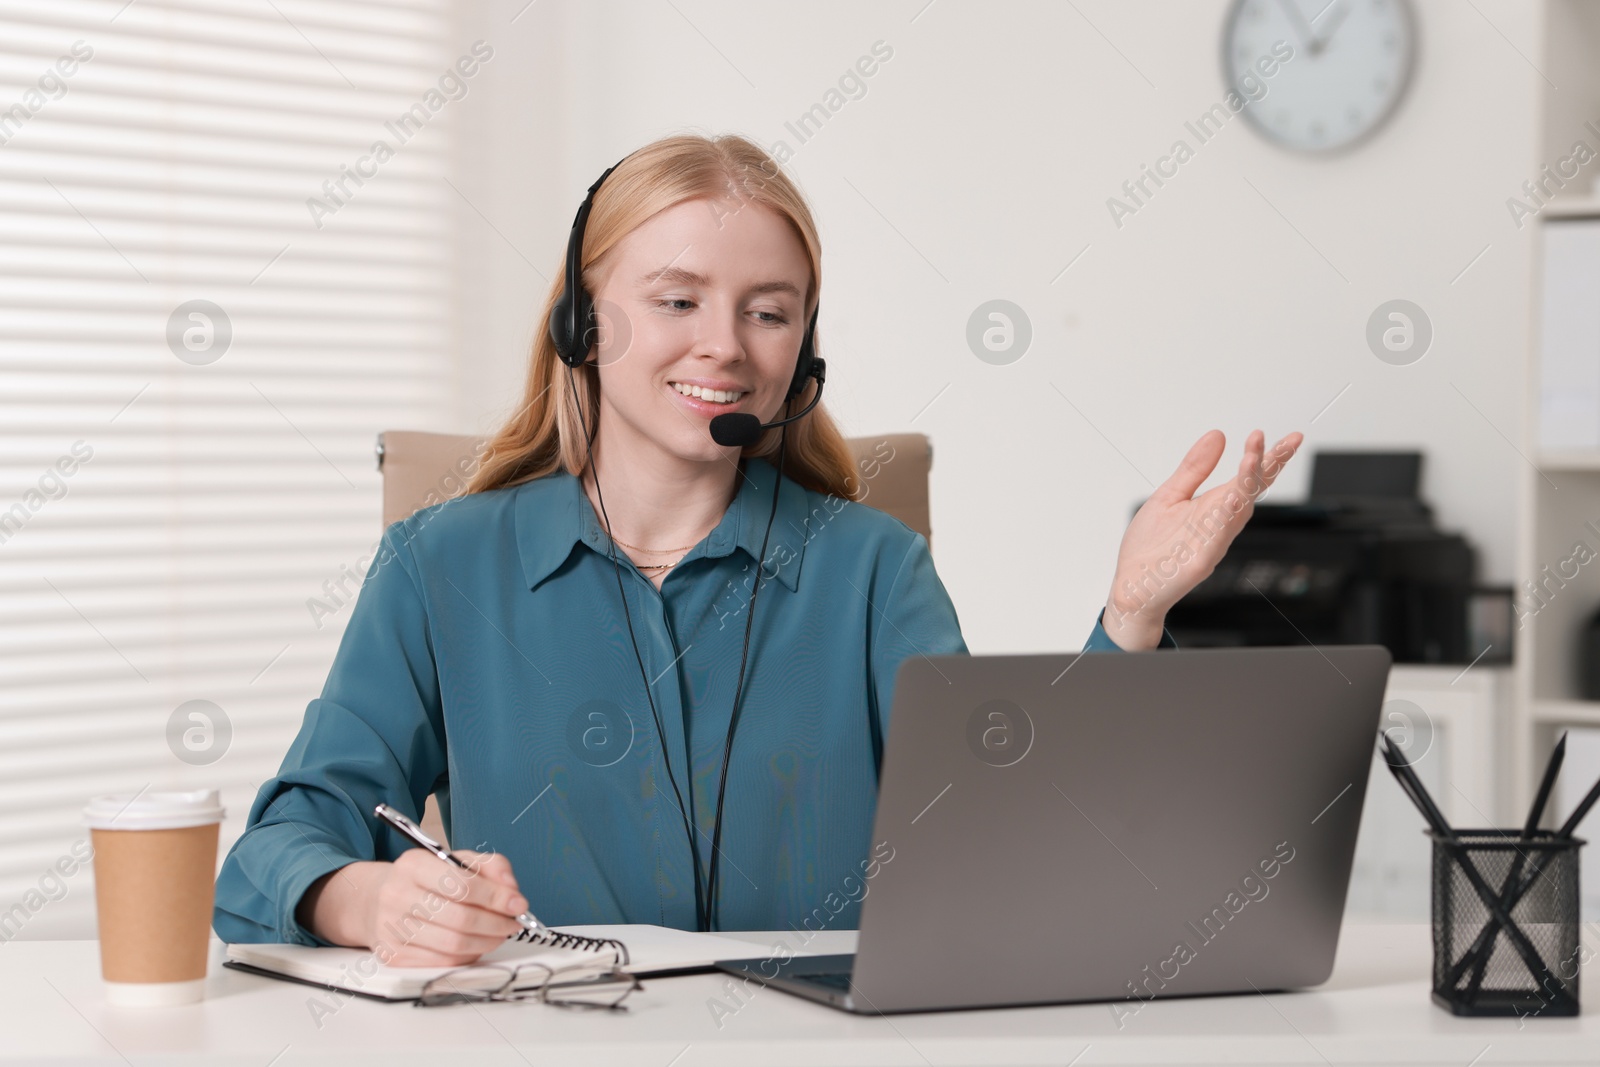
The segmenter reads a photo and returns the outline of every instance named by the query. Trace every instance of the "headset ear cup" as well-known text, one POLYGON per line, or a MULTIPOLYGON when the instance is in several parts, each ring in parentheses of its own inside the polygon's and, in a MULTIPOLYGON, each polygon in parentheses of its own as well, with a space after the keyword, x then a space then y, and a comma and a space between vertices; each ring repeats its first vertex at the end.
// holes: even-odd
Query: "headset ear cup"
POLYGON ((549 334, 554 347, 560 359, 571 366, 572 362, 569 353, 571 348, 569 327, 571 320, 571 308, 567 293, 563 292, 552 309, 549 322, 549 334))
POLYGON ((576 290, 576 300, 569 299, 568 293, 564 292, 552 309, 550 321, 550 335, 559 357, 568 365, 575 367, 582 365, 587 358, 590 339, 593 335, 593 307, 585 291, 581 287, 576 290))
POLYGON ((580 286, 572 315, 573 337, 569 350, 569 357, 573 366, 581 366, 587 360, 589 347, 594 336, 593 306, 586 292, 580 286))
POLYGON ((802 393, 810 373, 811 361, 808 344, 802 351, 798 360, 795 373, 792 379, 785 399, 791 399, 802 393))
POLYGON ((811 377, 815 359, 815 331, 820 305, 814 311, 799 353, 795 370, 785 399, 791 399, 803 393, 807 380, 811 377))

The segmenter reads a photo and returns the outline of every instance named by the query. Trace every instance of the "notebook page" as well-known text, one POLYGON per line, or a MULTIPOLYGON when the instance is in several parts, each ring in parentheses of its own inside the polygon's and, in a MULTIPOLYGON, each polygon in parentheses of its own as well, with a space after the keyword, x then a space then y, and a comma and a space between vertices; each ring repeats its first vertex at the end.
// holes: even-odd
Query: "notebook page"
MULTIPOLYGON (((228 958, 288 976, 390 998, 415 998, 427 982, 455 967, 393 967, 379 964, 367 948, 319 947, 277 943, 229 944, 228 958)), ((710 966, 719 960, 760 957, 771 951, 771 947, 746 940, 644 924, 561 926, 556 931, 586 937, 619 940, 628 948, 630 963, 626 969, 639 974, 710 966)), ((508 940, 481 958, 479 962, 512 965, 535 959, 557 969, 609 962, 611 954, 508 940)), ((792 955, 811 955, 809 949, 789 949, 792 955)))
MULTIPOLYGON (((427 982, 458 967, 434 967, 399 967, 380 964, 369 949, 338 947, 319 947, 279 943, 229 944, 229 959, 302 980, 390 998, 415 998, 427 982)), ((514 966, 536 960, 558 970, 589 964, 609 964, 612 954, 507 941, 477 961, 514 966)))

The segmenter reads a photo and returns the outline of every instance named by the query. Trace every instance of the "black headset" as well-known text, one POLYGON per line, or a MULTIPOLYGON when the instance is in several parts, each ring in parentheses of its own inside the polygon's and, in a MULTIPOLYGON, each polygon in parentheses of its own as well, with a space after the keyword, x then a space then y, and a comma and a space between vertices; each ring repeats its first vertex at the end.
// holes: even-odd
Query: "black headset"
MULTIPOLYGON (((576 367, 585 364, 597 327, 593 302, 581 281, 582 249, 587 222, 597 190, 622 161, 603 173, 590 187, 574 218, 566 256, 565 286, 552 310, 549 322, 549 332, 558 355, 567 366, 576 367)), ((816 357, 814 339, 820 302, 814 310, 799 352, 796 367, 785 397, 786 401, 800 394, 811 376, 821 378, 825 364, 816 357)))
MULTIPOLYGON (((767 548, 782 480, 786 447, 786 423, 806 414, 820 399, 826 362, 815 356, 814 338, 820 301, 810 320, 784 404, 784 412, 813 376, 819 387, 810 404, 797 415, 771 424, 761 424, 752 416, 745 416, 760 432, 775 425, 780 428, 779 456, 769 519, 759 555, 756 575, 749 604, 738 678, 726 739, 716 804, 709 875, 702 886, 700 850, 697 835, 672 768, 662 720, 653 699, 652 687, 640 655, 604 504, 597 469, 593 471, 610 554, 630 636, 661 747, 662 757, 689 843, 693 868, 697 927, 704 932, 716 928, 724 802, 733 743, 742 708, 740 701, 757 595, 761 586, 767 548)), ((585 364, 597 329, 592 298, 582 285, 581 274, 583 240, 595 193, 620 162, 607 169, 590 187, 574 218, 567 250, 564 289, 551 310, 549 334, 558 355, 567 368, 573 401, 577 407, 577 389, 571 381, 575 368, 585 364)), ((577 411, 585 433, 588 465, 593 468, 592 444, 599 425, 588 428, 582 410, 577 411)))

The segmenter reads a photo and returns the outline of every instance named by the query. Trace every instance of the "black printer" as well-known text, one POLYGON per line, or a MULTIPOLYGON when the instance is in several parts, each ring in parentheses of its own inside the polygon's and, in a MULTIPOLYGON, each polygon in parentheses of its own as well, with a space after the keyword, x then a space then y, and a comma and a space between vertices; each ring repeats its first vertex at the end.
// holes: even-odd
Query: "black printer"
POLYGON ((1213 572, 1169 611, 1165 624, 1181 648, 1230 646, 1372 644, 1386 645, 1397 663, 1470 663, 1468 614, 1477 565, 1475 550, 1462 536, 1435 529, 1431 508, 1419 498, 1421 452, 1324 452, 1315 454, 1309 500, 1295 504, 1256 503, 1253 514, 1213 572))

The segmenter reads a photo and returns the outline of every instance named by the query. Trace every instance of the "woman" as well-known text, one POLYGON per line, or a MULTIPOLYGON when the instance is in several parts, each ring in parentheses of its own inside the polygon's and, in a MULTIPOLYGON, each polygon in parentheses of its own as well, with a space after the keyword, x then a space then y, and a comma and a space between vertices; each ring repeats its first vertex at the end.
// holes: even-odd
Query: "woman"
MULTIPOLYGON (((768 155, 742 137, 675 136, 645 146, 601 177, 575 224, 571 267, 596 307, 597 332, 562 304, 564 279, 548 294, 523 405, 491 442, 466 493, 388 527, 329 674, 277 776, 263 785, 218 878, 214 927, 223 940, 371 946, 396 966, 468 963, 520 928, 512 917, 528 907, 549 925, 642 922, 692 929, 780 929, 799 923, 867 857, 877 775, 897 667, 907 656, 966 653, 957 618, 921 534, 858 501, 871 494, 835 424, 820 405, 742 446, 717 443, 711 420, 738 412, 767 423, 806 411, 823 386, 814 361, 822 253, 805 201, 768 155), (416 814, 436 791, 450 839, 476 874, 465 878, 373 817, 379 800, 416 814)), ((1222 455, 1222 433, 1209 431, 1134 517, 1121 544, 1111 596, 1085 647, 1109 650, 1172 646, 1161 625, 1167 609, 1214 567, 1301 437, 1289 434, 1265 465, 1261 432, 1251 433, 1236 480, 1193 498, 1222 455)), ((856 901, 833 924, 855 927, 856 901)))

